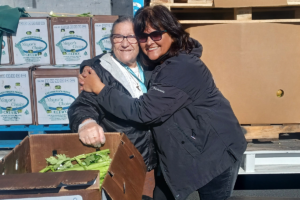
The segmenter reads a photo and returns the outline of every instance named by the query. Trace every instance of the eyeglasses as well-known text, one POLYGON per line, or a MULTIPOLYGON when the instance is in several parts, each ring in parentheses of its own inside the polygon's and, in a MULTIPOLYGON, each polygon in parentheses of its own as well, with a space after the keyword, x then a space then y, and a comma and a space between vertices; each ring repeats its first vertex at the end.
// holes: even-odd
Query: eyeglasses
POLYGON ((147 42, 149 36, 153 41, 158 41, 162 39, 162 34, 168 31, 164 30, 159 30, 157 31, 151 32, 150 34, 142 33, 142 34, 138 36, 138 41, 141 43, 143 43, 147 42))
POLYGON ((127 38, 127 41, 132 44, 138 43, 137 42, 136 36, 133 35, 125 36, 118 34, 112 34, 111 36, 114 43, 120 43, 125 39, 123 38, 127 38))

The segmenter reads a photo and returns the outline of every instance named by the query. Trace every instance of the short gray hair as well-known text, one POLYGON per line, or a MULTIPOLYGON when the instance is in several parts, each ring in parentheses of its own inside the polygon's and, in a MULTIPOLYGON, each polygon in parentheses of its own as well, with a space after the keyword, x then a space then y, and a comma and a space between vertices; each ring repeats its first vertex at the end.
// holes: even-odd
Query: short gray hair
POLYGON ((129 16, 120 16, 113 24, 112 29, 112 33, 114 33, 114 29, 117 24, 125 22, 131 22, 133 25, 133 17, 129 16))
MULTIPOLYGON (((110 38, 112 46, 113 48, 114 44, 112 40, 112 35, 114 32, 115 26, 120 23, 127 22, 131 22, 133 25, 133 17, 129 16, 119 16, 119 18, 113 23, 112 30, 110 38)), ((113 53, 113 49, 111 52, 113 53)))

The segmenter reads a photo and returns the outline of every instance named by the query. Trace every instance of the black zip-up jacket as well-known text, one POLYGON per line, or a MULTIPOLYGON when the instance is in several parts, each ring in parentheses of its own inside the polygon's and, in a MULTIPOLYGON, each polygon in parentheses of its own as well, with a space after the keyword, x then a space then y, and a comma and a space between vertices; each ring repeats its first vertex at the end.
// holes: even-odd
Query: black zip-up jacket
MULTIPOLYGON (((141 124, 120 119, 106 112, 97 102, 94 94, 83 91, 80 94, 72 104, 68 110, 69 123, 72 132, 78 132, 78 126, 86 119, 90 118, 94 120, 102 127, 105 132, 120 132, 125 133, 130 140, 140 152, 143 157, 148 170, 149 171, 156 167, 157 159, 156 151, 154 146, 152 133, 150 132, 149 127, 141 124)), ((83 61, 80 67, 80 72, 82 73, 84 67, 88 66, 92 67, 103 82, 107 85, 112 86, 129 97, 132 97, 128 90, 130 90, 130 84, 111 58, 111 54, 103 54, 91 59, 83 61), (127 84, 127 89, 123 86, 127 84)), ((152 72, 144 70, 146 86, 151 76, 152 72)))
POLYGON ((134 99, 110 86, 105 86, 97 97, 97 101, 109 112, 122 119, 146 124, 152 126, 155 141, 157 145, 157 149, 161 170, 168 185, 173 194, 175 199, 180 200, 186 199, 189 194, 203 186, 219 175, 231 166, 238 160, 241 161, 244 152, 246 148, 246 141, 238 121, 235 116, 228 100, 223 96, 214 83, 211 72, 199 58, 202 53, 202 46, 195 40, 196 47, 188 54, 182 51, 178 55, 168 59, 154 69, 150 82, 150 88, 147 94, 145 94, 138 99, 134 99))

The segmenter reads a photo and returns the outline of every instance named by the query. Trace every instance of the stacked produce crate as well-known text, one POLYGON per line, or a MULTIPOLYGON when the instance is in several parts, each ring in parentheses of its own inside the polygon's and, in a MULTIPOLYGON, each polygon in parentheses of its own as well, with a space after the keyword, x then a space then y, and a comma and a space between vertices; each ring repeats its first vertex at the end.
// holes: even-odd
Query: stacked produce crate
MULTIPOLYGON (((298 92, 300 83, 300 59, 299 55, 300 51, 299 39, 300 29, 300 1, 290 0, 237 0, 191 1, 162 0, 151 2, 151 5, 160 4, 167 6, 193 38, 197 39, 203 46, 203 53, 201 58, 211 71, 217 86, 223 94, 230 102, 237 117, 245 133, 246 138, 250 141, 254 139, 261 140, 272 140, 287 137, 289 133, 295 133, 300 132, 300 93, 298 92)), ((300 173, 299 168, 300 162, 288 158, 300 158, 300 144, 296 142, 294 146, 287 148, 282 148, 279 142, 272 142, 276 146, 249 148, 245 154, 245 161, 240 173, 269 173, 261 166, 266 166, 271 163, 280 166, 272 172, 300 173), (294 165, 287 171, 282 164, 288 165, 292 163, 294 165), (278 159, 268 159, 274 156, 274 152, 278 152, 278 159)))
POLYGON ((0 148, 12 148, 16 145, 28 134, 39 134, 49 132, 70 132, 67 112, 69 107, 79 94, 79 86, 78 82, 79 66, 82 61, 111 50, 110 35, 111 33, 112 23, 119 17, 115 16, 95 16, 91 17, 40 17, 20 18, 18 28, 16 33, 11 35, 5 35, 2 44, 2 62, 0 68, 0 148), (16 133, 20 134, 21 132, 25 133, 17 139, 16 133))

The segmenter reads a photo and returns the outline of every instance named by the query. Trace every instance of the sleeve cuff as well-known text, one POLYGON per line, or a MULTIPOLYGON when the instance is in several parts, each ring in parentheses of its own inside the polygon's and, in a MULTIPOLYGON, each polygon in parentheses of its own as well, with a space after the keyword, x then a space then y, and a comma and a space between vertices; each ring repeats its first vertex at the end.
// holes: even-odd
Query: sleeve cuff
POLYGON ((102 104, 99 102, 103 101, 103 99, 109 92, 109 91, 114 87, 110 86, 105 85, 104 87, 97 96, 97 99, 98 103, 102 104))

